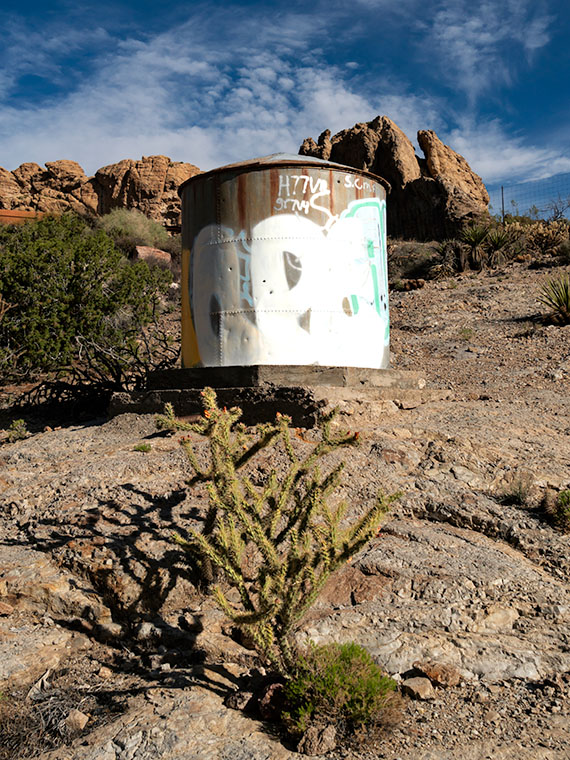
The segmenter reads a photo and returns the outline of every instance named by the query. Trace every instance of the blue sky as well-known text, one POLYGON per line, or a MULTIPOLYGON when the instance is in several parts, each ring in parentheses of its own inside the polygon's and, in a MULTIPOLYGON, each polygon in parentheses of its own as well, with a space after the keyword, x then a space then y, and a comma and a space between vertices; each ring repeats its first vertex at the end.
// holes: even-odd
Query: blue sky
POLYGON ((161 153, 206 169, 229 162, 280 151, 296 152, 303 139, 329 128, 334 132, 383 113, 393 119, 414 142, 417 129, 434 129, 443 141, 464 155, 488 185, 538 179, 570 170, 570 4, 565 0, 371 0, 262 3, 245 0, 238 2, 82 2, 29 0, 19 12, 14 2, 1 1, 0 16, 2 35, 0 78, 0 166, 12 170, 25 161, 45 162, 62 158, 77 160, 88 173, 117 160, 161 153))

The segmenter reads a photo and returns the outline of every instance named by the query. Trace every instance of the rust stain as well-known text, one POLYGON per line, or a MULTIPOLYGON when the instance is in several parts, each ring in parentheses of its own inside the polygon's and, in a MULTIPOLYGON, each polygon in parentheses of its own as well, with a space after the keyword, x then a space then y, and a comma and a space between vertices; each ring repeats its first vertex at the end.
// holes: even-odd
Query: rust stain
POLYGON ((238 212, 238 220, 240 229, 245 229, 245 222, 247 214, 247 204, 246 181, 246 174, 240 174, 237 178, 237 190, 238 212))
POLYGON ((44 212, 20 210, 0 210, 0 224, 21 224, 41 219, 45 216, 44 212))
POLYGON ((271 210, 275 205, 279 190, 279 169, 272 168, 269 172, 270 194, 270 204, 271 210))

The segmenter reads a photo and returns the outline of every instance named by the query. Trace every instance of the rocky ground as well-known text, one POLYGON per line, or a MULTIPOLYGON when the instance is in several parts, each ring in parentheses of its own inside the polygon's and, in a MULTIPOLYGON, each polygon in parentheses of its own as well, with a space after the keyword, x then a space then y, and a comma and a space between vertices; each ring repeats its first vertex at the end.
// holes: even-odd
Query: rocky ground
MULTIPOLYGON (((393 367, 424 371, 427 388, 375 399, 372 392, 320 391, 341 408, 340 423, 361 432, 362 446, 344 453, 347 464, 344 490, 353 520, 380 489, 404 492, 377 538, 332 580, 301 626, 299 637, 317 642, 357 640, 399 683, 420 676, 406 691, 396 726, 328 753, 327 758, 434 760, 466 759, 564 760, 570 757, 570 538, 554 528, 542 504, 570 485, 570 328, 538 323, 537 288, 546 275, 516 263, 500 272, 464 275, 391 296, 393 367)), ((185 486, 191 471, 175 437, 157 433, 152 415, 128 415, 68 425, 63 419, 44 429, 31 420, 32 438, 0 446, 0 759, 39 756, 48 760, 247 760, 285 759, 300 756, 282 742, 276 728, 223 705, 224 697, 240 683, 240 675, 256 664, 254 655, 231 637, 231 629, 209 599, 196 591, 170 533, 200 519, 205 493, 185 486), (135 451, 139 443, 150 444, 150 451, 135 451)), ((260 478, 270 462, 261 459, 260 478)))

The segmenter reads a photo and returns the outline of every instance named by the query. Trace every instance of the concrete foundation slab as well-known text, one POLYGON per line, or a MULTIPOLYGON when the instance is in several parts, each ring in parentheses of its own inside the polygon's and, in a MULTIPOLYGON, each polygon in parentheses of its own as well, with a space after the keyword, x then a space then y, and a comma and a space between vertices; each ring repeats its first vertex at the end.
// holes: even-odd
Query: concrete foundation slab
POLYGON ((328 386, 335 387, 421 389, 425 387, 425 379, 420 372, 385 369, 373 369, 349 367, 336 367, 312 365, 290 365, 284 366, 255 365, 251 366, 211 367, 157 371, 150 374, 147 385, 148 390, 185 389, 255 387, 271 386, 284 387, 297 387, 328 386))
POLYGON ((420 372, 407 372, 395 370, 377 370, 347 367, 297 366, 252 366, 248 367, 225 367, 171 370, 151 373, 147 390, 128 393, 114 393, 108 410, 111 416, 128 412, 143 413, 161 413, 166 403, 172 404, 178 416, 189 416, 202 413, 201 389, 208 386, 215 388, 220 406, 239 406, 243 413, 242 419, 247 424, 273 420, 277 412, 290 416, 296 426, 308 428, 314 426, 319 413, 324 407, 337 405, 344 401, 358 401, 372 403, 391 401, 402 408, 411 408, 428 399, 432 392, 425 389, 425 380, 420 372))

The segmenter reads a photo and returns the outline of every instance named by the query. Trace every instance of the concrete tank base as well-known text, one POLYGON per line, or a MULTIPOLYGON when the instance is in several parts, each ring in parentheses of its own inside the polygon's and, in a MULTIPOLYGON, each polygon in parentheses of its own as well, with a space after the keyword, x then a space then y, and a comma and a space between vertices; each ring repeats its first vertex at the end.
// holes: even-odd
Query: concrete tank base
MULTIPOLYGON (((307 428, 314 426, 320 410, 327 406, 356 402, 368 403, 389 402, 401 408, 410 408, 431 399, 435 392, 425 389, 425 378, 418 372, 395 370, 381 370, 347 367, 299 366, 277 366, 259 365, 242 367, 216 367, 168 370, 153 373, 149 376, 147 390, 113 394, 108 411, 110 416, 126 413, 161 413, 166 403, 172 403, 178 417, 202 413, 200 390, 208 386, 215 388, 220 406, 240 406, 243 412, 243 421, 247 424, 273 420, 277 412, 291 416, 294 425, 307 428)), ((441 391, 435 391, 436 396, 441 397, 441 391)))
POLYGON ((242 387, 263 387, 269 385, 281 387, 304 386, 361 387, 421 389, 425 386, 425 380, 420 372, 385 369, 372 369, 353 367, 339 367, 312 365, 254 365, 246 366, 212 367, 167 370, 150 373, 147 384, 148 390, 158 390, 178 388, 201 389, 205 387, 219 388, 242 387))

